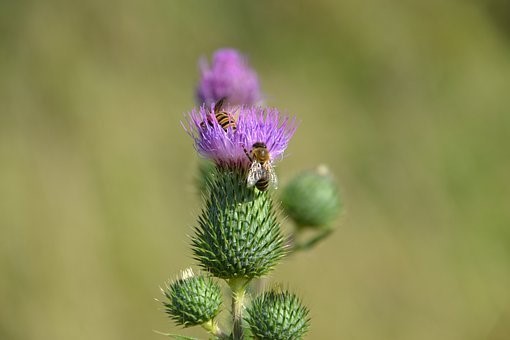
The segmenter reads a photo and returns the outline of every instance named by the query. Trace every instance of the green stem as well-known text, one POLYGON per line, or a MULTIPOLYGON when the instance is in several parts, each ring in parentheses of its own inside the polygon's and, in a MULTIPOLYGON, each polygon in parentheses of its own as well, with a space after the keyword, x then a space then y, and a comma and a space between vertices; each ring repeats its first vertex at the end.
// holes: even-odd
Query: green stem
POLYGON ((246 287, 250 280, 246 278, 238 278, 236 279, 230 279, 228 283, 232 291, 232 308, 233 328, 232 335, 234 340, 239 340, 244 339, 244 331, 242 325, 243 312, 244 308, 244 303, 246 295, 246 287))
POLYGON ((223 332, 219 327, 216 321, 212 320, 209 320, 201 325, 204 329, 214 336, 219 339, 229 339, 228 335, 223 332))
POLYGON ((334 230, 334 229, 330 227, 322 230, 320 233, 304 242, 295 244, 292 250, 294 252, 303 251, 308 250, 314 247, 317 243, 321 241, 331 234, 334 230))

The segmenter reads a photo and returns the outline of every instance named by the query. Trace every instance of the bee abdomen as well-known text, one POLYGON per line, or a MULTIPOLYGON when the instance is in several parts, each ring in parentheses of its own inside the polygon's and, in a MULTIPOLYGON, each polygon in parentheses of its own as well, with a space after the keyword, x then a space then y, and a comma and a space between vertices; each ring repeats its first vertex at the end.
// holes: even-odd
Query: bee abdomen
POLYGON ((236 125, 233 116, 225 112, 219 112, 215 114, 216 120, 217 120, 219 125, 226 131, 230 127, 234 130, 236 129, 236 125))
POLYGON ((267 191, 269 187, 269 178, 264 177, 262 178, 256 182, 255 186, 258 190, 263 191, 267 191))

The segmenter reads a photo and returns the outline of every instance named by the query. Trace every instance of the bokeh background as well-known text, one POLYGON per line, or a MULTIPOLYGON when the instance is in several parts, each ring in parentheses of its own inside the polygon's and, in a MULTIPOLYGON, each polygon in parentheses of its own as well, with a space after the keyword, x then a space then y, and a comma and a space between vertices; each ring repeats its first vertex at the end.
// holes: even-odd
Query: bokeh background
POLYGON ((282 184, 300 171, 326 162, 337 178, 345 207, 334 234, 312 251, 296 255, 278 266, 270 280, 283 282, 299 293, 312 312, 311 339, 510 339, 510 4, 503 0, 474 1, 272 1, 50 1, 0 1, 0 339, 163 339, 152 329, 205 337, 201 330, 175 328, 158 308, 159 285, 193 263, 188 238, 201 204, 193 183, 197 162, 191 141, 179 123, 194 104, 194 88, 198 79, 197 59, 221 47, 235 47, 245 52, 258 73, 268 103, 298 116, 302 123, 279 170, 282 184))

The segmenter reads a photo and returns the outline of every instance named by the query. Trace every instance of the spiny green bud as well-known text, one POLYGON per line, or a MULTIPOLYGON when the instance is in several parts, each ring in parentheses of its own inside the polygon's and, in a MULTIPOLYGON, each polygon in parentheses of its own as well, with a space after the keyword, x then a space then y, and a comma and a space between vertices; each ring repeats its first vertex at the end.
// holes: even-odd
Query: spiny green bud
POLYGON ((202 267, 217 277, 225 279, 248 278, 259 277, 268 273, 284 255, 284 243, 271 198, 266 192, 260 192, 246 186, 246 173, 241 169, 218 169, 208 180, 206 193, 205 206, 199 218, 195 235, 192 239, 192 244, 194 256, 202 267))
POLYGON ((320 166, 317 170, 303 172, 297 176, 289 183, 284 187, 281 198, 283 207, 287 215, 291 217, 299 227, 328 227, 330 223, 334 220, 340 211, 341 205, 338 191, 333 180, 325 166, 320 166))
POLYGON ((188 268, 181 273, 181 278, 167 285, 162 291, 163 295, 169 300, 163 302, 166 312, 178 325, 182 325, 186 327, 204 324, 214 318, 220 311, 222 299, 222 295, 220 286, 210 278, 202 276, 195 276, 191 268, 188 268))
POLYGON ((302 304, 297 296, 287 291, 282 291, 278 289, 274 289, 260 295, 253 300, 251 305, 247 310, 247 317, 246 319, 255 338, 260 339, 301 339, 304 334, 308 331, 310 322, 308 309, 302 304))

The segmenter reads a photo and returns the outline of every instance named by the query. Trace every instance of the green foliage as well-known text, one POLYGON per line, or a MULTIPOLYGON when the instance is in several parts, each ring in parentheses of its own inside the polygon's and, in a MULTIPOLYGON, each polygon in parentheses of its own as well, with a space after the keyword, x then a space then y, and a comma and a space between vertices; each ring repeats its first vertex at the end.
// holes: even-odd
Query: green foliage
POLYGON ((208 182, 206 193, 205 206, 199 218, 196 233, 192 240, 193 252, 201 267, 208 271, 217 277, 226 279, 259 277, 268 273, 284 255, 284 244, 271 197, 265 192, 260 192, 246 186, 245 174, 234 170, 223 170, 215 172, 208 182))
POLYGON ((203 324, 213 319, 220 311, 222 299, 221 289, 219 285, 210 278, 202 276, 194 276, 190 269, 182 273, 182 278, 177 280, 166 287, 162 292, 168 300, 163 302, 166 312, 176 324, 188 327, 203 324))
POLYGON ((303 305, 297 296, 287 291, 280 291, 278 288, 264 293, 254 299, 251 305, 247 310, 248 315, 246 319, 254 336, 258 339, 273 339, 277 340, 292 339, 299 339, 308 331, 310 322, 308 309, 303 305))
POLYGON ((197 338, 184 336, 177 334, 170 333, 158 332, 160 331, 155 331, 155 333, 162 335, 178 340, 198 340, 197 338))

